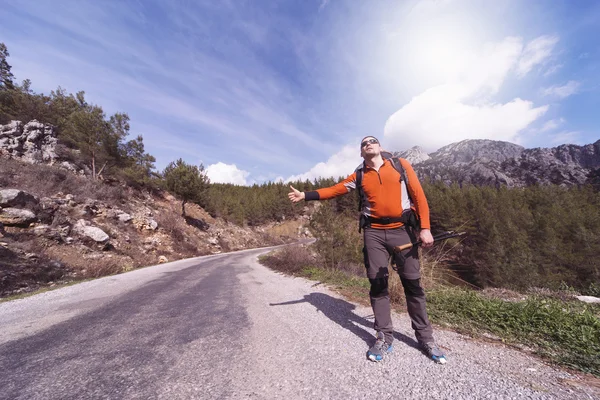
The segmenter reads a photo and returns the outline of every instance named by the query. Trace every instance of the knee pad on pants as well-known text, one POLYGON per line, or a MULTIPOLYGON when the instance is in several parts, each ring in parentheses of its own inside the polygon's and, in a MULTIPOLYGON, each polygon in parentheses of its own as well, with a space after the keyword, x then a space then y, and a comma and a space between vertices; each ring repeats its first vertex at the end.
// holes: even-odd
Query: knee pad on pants
POLYGON ((401 278, 405 294, 405 296, 409 297, 410 296, 415 297, 424 296, 424 292, 423 289, 420 284, 420 279, 409 279, 401 278))
POLYGON ((380 297, 389 295, 388 288, 388 277, 383 277, 381 278, 369 279, 371 285, 370 294, 371 297, 380 297))

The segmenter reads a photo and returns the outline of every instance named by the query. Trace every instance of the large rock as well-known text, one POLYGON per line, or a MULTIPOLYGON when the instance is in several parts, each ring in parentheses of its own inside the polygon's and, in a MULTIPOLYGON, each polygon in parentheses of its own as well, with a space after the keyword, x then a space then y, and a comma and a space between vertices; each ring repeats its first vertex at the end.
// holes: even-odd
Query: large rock
POLYGON ((73 231, 80 235, 91 239, 98 243, 106 243, 109 239, 109 235, 105 233, 102 229, 90 225, 88 221, 81 219, 73 226, 73 231))
POLYGON ((54 126, 33 120, 24 125, 21 121, 12 121, 9 124, 0 126, 0 153, 12 158, 19 159, 26 162, 33 163, 48 163, 53 164, 57 159, 56 148, 58 141, 54 126))
POLYGON ((1 223, 7 226, 24 226, 36 220, 36 215, 32 211, 23 209, 8 207, 10 208, 0 208, 0 223, 1 223))
POLYGON ((0 207, 5 207, 26 206, 29 204, 38 204, 38 201, 36 197, 28 193, 18 189, 4 189, 0 191, 0 207))

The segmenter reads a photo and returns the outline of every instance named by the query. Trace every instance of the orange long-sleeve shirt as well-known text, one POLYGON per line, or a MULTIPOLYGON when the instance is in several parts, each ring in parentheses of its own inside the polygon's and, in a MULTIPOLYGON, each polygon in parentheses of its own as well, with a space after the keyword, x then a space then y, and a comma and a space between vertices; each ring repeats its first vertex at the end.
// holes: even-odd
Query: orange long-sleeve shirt
MULTIPOLYGON (((379 218, 395 218, 401 216, 403 210, 411 207, 410 200, 402 188, 406 186, 414 208, 420 220, 421 229, 430 229, 429 207, 422 187, 413 168, 407 160, 399 159, 405 171, 408 185, 404 186, 400 181, 400 174, 393 166, 390 160, 386 159, 378 171, 368 166, 364 166, 362 181, 362 185, 364 196, 362 213, 368 217, 379 218)), ((325 200, 349 193, 356 188, 356 171, 343 181, 333 186, 306 193, 306 200, 325 200)), ((386 225, 373 223, 371 227, 379 229, 390 229, 402 226, 402 222, 395 222, 386 225)))

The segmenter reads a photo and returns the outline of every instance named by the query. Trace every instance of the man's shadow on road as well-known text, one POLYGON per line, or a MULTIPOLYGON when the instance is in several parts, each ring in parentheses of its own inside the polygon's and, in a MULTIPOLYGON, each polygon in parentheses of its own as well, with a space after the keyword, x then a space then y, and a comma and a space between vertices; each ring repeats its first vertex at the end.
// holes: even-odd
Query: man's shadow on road
MULTIPOLYGON (((363 317, 358 316, 353 311, 357 307, 353 304, 348 302, 322 293, 315 292, 304 296, 304 299, 296 300, 280 303, 270 303, 269 306, 275 306, 292 305, 306 302, 312 305, 331 320, 346 329, 350 331, 363 340, 370 347, 375 341, 374 335, 362 327, 373 329, 373 322, 363 317)), ((420 348, 416 340, 394 330, 393 334, 394 338, 416 349, 420 348)))

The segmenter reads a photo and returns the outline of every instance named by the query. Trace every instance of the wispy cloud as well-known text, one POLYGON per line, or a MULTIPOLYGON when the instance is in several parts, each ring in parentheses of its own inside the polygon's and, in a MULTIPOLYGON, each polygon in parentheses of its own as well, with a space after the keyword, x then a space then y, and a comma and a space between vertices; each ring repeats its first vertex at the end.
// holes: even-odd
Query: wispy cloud
POLYGON ((570 81, 563 85, 556 85, 543 89, 543 94, 547 96, 553 96, 557 97, 561 99, 568 97, 574 94, 578 93, 579 89, 581 85, 580 82, 574 81, 570 81))
POLYGON ((537 38, 528 43, 525 48, 517 67, 517 74, 522 77, 531 71, 536 66, 545 63, 550 57, 555 46, 558 42, 559 38, 554 35, 545 35, 537 38))
POLYGON ((577 131, 561 131, 550 136, 550 143, 554 146, 564 144, 581 144, 580 139, 581 133, 577 131))
POLYGON ((321 2, 319 6, 319 12, 320 12, 326 7, 330 0, 321 0, 321 2))
POLYGON ((552 64, 554 65, 549 65, 543 75, 544 77, 548 77, 556 73, 562 68, 564 67, 564 64, 552 64))
POLYGON ((544 123, 544 125, 540 128, 540 132, 546 132, 553 131, 565 123, 565 119, 561 118, 557 118, 559 119, 552 119, 544 123))

